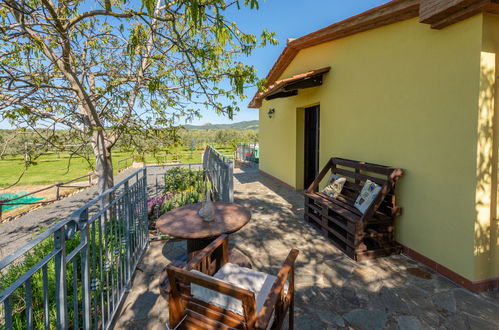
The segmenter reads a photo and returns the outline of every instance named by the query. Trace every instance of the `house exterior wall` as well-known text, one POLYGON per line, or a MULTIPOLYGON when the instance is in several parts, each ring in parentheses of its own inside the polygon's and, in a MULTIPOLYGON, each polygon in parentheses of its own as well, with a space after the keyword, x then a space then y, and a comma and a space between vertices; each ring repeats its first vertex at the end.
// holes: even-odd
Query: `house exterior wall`
POLYGON ((477 130, 477 177, 476 198, 475 241, 474 247, 475 273, 475 278, 490 278, 499 276, 499 269, 498 210, 498 191, 499 129, 499 117, 497 111, 499 107, 499 86, 496 81, 499 74, 499 15, 483 14, 483 29, 480 69, 479 112, 477 130))
POLYGON ((404 209, 403 215, 397 219, 396 238, 400 243, 473 281, 489 278, 492 270, 483 270, 483 262, 476 253, 479 244, 475 236, 479 179, 477 169, 479 94, 484 87, 479 72, 483 61, 482 46, 482 31, 484 27, 484 16, 478 15, 441 30, 434 30, 414 19, 386 26, 302 50, 279 79, 330 65, 332 70, 326 75, 322 86, 299 91, 299 96, 265 101, 260 111, 260 140, 261 150, 260 169, 299 189, 303 189, 303 108, 316 104, 321 106, 320 164, 322 167, 331 156, 342 157, 404 168, 406 172, 397 187, 398 202, 404 209), (275 108, 275 116, 270 120, 267 113, 270 108, 275 108))

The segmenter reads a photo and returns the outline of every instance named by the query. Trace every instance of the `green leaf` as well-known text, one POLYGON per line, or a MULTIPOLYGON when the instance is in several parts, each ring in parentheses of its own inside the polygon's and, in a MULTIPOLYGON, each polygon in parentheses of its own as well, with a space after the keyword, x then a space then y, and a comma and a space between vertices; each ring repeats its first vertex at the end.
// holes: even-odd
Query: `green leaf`
POLYGON ((154 13, 155 7, 155 0, 142 0, 142 3, 143 5, 151 15, 154 13))

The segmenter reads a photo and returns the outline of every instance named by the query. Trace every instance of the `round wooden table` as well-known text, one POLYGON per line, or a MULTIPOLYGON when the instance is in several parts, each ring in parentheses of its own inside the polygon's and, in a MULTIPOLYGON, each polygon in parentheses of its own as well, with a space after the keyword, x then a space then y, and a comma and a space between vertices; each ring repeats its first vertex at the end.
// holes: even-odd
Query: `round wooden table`
POLYGON ((163 233, 174 237, 187 239, 187 247, 188 257, 191 258, 193 253, 204 248, 220 235, 233 233, 239 230, 248 223, 251 218, 251 212, 246 208, 235 203, 215 202, 215 211, 214 220, 210 222, 206 222, 199 216, 198 212, 201 207, 201 203, 192 204, 177 208, 170 211, 159 217, 156 223, 157 229, 163 233))

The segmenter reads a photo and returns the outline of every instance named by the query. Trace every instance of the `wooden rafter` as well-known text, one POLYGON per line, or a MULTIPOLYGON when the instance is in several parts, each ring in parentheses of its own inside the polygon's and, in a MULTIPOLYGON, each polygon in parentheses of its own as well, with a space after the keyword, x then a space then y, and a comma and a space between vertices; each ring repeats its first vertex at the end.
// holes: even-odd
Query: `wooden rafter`
POLYGON ((313 87, 322 84, 322 75, 330 71, 330 66, 318 69, 309 71, 284 79, 280 80, 269 86, 263 91, 256 94, 250 104, 250 108, 259 108, 262 104, 262 99, 271 99, 296 95, 295 91, 298 89, 313 87))

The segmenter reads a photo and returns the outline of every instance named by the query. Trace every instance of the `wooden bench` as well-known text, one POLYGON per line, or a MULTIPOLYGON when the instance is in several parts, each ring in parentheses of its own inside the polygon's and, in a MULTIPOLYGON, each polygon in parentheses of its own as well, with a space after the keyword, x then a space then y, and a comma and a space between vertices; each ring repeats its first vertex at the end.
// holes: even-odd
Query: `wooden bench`
POLYGON ((332 243, 350 257, 357 261, 369 259, 400 253, 401 249, 394 239, 394 218, 402 213, 402 209, 396 205, 395 186, 396 181, 403 175, 403 169, 340 158, 331 158, 305 193, 305 220, 319 228, 325 236, 331 239, 332 243), (381 191, 363 215, 353 204, 362 189, 366 180, 371 180, 382 187, 381 191), (320 183, 325 177, 329 178, 328 172, 347 179, 339 197, 332 198, 318 190, 320 183))

